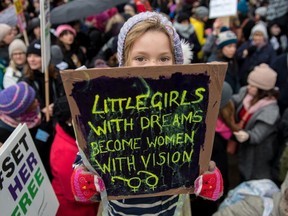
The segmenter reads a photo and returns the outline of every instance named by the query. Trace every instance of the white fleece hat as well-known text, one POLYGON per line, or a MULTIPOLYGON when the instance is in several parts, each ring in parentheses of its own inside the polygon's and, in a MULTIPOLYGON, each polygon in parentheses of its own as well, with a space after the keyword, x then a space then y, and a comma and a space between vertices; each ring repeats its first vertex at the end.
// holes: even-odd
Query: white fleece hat
POLYGON ((8 34, 11 29, 11 26, 8 25, 4 23, 0 23, 0 43, 4 38, 7 34, 8 34))
POLYGON ((24 52, 25 53, 27 52, 27 48, 24 42, 20 39, 14 39, 10 44, 8 49, 9 51, 9 53, 10 59, 12 55, 15 50, 20 50, 24 52))
POLYGON ((267 13, 267 7, 259 7, 255 10, 255 14, 256 14, 262 17, 266 17, 267 13))
POLYGON ((264 24, 260 23, 258 24, 257 24, 252 28, 250 37, 251 39, 256 32, 261 32, 266 40, 268 39, 268 35, 266 26, 264 24))

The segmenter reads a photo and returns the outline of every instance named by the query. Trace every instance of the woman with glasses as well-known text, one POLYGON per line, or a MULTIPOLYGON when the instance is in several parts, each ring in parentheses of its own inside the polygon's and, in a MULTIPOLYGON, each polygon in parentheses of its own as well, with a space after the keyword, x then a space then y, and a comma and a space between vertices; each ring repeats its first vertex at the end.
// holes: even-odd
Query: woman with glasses
POLYGON ((3 87, 6 88, 12 85, 16 84, 23 75, 23 71, 26 65, 27 65, 26 60, 26 54, 27 48, 23 41, 19 39, 14 39, 16 40, 13 40, 8 49, 9 51, 10 62, 8 68, 7 66, 6 71, 4 75, 3 83, 3 87))

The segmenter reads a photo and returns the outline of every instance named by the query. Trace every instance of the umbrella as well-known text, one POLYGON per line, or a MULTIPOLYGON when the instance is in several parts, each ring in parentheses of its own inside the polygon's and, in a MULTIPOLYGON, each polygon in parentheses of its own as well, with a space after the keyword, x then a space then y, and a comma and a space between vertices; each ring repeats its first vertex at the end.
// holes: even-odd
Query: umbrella
POLYGON ((87 16, 96 15, 108 9, 120 4, 129 2, 129 0, 75 0, 59 6, 51 10, 51 23, 54 24, 66 23, 72 21, 81 19, 87 17, 87 16))

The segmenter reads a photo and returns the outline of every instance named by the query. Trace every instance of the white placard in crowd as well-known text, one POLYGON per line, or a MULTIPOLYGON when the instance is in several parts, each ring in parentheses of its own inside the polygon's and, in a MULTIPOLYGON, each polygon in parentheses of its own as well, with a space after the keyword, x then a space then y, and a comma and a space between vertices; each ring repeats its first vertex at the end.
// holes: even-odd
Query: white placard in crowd
POLYGON ((237 15, 237 0, 211 0, 209 6, 209 18, 225 17, 237 15))
POLYGON ((50 182, 35 146, 27 126, 26 124, 22 125, 19 125, 13 132, 0 149, 0 203, 1 215, 9 215, 14 216, 18 215, 41 216, 52 216, 56 214, 59 204, 50 182))
POLYGON ((16 26, 18 21, 17 22, 17 17, 16 12, 14 4, 13 6, 11 6, 0 12, 0 23, 4 23, 9 25, 12 26, 16 26))
POLYGON ((51 55, 50 49, 51 45, 50 30, 51 23, 50 22, 50 1, 48 0, 40 0, 40 18, 41 38, 41 52, 43 73, 48 66, 50 61, 51 55))

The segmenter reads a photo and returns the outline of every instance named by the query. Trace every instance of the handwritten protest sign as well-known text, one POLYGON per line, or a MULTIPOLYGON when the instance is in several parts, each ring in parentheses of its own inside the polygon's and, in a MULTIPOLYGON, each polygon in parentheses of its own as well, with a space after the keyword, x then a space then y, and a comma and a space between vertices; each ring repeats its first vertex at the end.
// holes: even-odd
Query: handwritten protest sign
POLYGON ((201 171, 207 170, 210 158, 216 120, 218 113, 221 91, 227 65, 223 63, 213 64, 181 65, 150 67, 132 67, 67 71, 61 72, 63 82, 70 106, 78 143, 84 158, 88 160, 89 164, 103 179, 110 199, 122 197, 139 196, 164 195, 180 193, 193 193, 193 183, 201 171))
POLYGON ((11 26, 16 26, 18 21, 17 19, 16 12, 14 4, 13 6, 11 6, 0 12, 0 23, 4 23, 11 26))
POLYGON ((10 136, 0 149, 0 203, 1 215, 10 216, 22 215, 37 216, 52 216, 56 214, 59 204, 39 156, 28 129, 26 125, 19 125, 10 136))
POLYGON ((14 3, 17 17, 18 25, 19 29, 21 33, 25 31, 27 26, 26 23, 24 12, 24 10, 21 0, 14 0, 14 3))
POLYGON ((209 6, 209 17, 210 19, 220 17, 224 17, 235 16, 237 13, 237 5, 238 1, 236 0, 211 0, 209 6))

